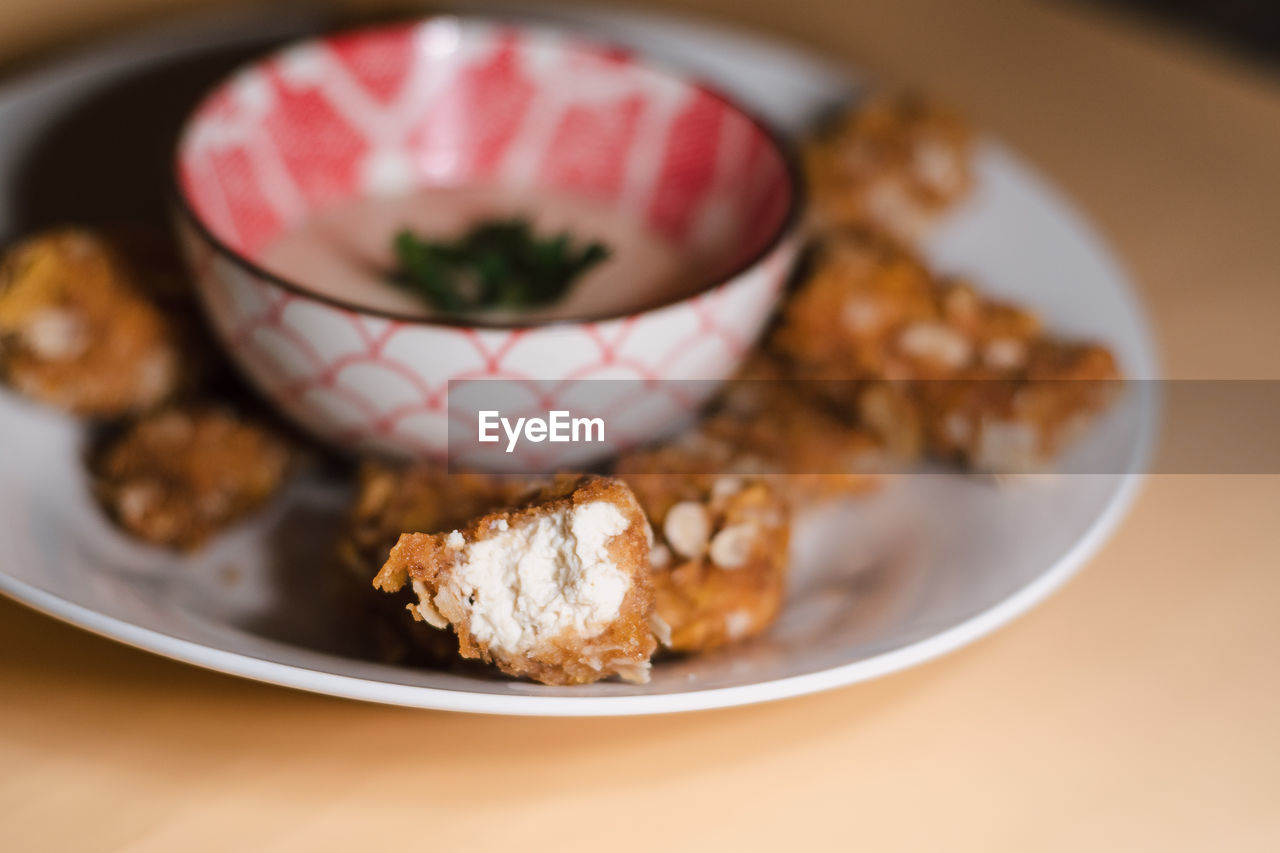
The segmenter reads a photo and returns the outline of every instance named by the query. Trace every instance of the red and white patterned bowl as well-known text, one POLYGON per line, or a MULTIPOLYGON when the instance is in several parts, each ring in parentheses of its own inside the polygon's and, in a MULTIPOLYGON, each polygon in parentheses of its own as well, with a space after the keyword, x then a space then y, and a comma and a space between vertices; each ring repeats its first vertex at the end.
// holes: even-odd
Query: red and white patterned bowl
POLYGON ((668 394, 656 380, 721 380, 733 371, 766 322, 795 256, 798 188, 791 162, 769 130, 719 94, 621 51, 556 31, 447 17, 306 40, 241 69, 202 100, 185 126, 176 151, 177 217, 185 251, 211 322, 243 372, 291 418, 318 436, 346 449, 383 451, 411 457, 441 457, 447 452, 448 382, 472 379, 539 380, 550 405, 581 381, 634 378, 655 397, 645 419, 631 422, 631 433, 650 434, 690 400, 668 394), (731 272, 693 296, 630 315, 538 325, 485 325, 396 316, 325 296, 264 270, 258 262, 265 245, 317 209, 354 197, 474 182, 579 193, 617 205, 678 242, 713 252, 731 272))

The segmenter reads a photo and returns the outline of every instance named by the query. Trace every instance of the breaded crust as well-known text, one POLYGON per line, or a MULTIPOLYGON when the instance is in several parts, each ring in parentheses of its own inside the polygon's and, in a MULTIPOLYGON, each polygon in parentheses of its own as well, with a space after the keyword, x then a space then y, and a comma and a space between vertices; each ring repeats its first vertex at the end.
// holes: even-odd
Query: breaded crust
POLYGON ((875 95, 840 117, 807 144, 804 158, 807 186, 812 205, 811 217, 820 228, 871 227, 905 242, 914 242, 924 235, 937 218, 967 195, 973 184, 971 133, 966 123, 953 113, 916 95, 875 95))
POLYGON ((884 475, 912 458, 914 447, 906 454, 897 453, 867 428, 844 416, 808 382, 793 380, 771 354, 757 350, 734 378, 728 381, 704 417, 689 430, 662 443, 625 452, 615 463, 615 472, 625 477, 644 475, 735 475, 766 480, 795 508, 819 501, 871 492, 880 487, 884 475))
POLYGON ((653 524, 656 541, 651 553, 652 578, 657 612, 668 633, 660 638, 664 646, 678 652, 704 652, 760 634, 774 622, 783 604, 788 564, 790 521, 787 505, 767 480, 728 476, 639 474, 626 477, 653 524))
POLYGON ((349 510, 343 532, 339 540, 339 553, 343 566, 365 586, 384 564, 388 553, 403 533, 426 533, 453 529, 480 515, 516 505, 545 481, 473 472, 450 472, 442 465, 429 463, 401 466, 368 460, 360 467, 357 477, 357 494, 349 510))
POLYGON ((170 318, 154 303, 143 282, 114 247, 98 235, 81 229, 61 229, 37 235, 10 249, 0 264, 0 374, 14 389, 45 403, 87 416, 112 418, 152 408, 169 397, 182 381, 185 368, 179 346, 181 337, 170 318))
POLYGON ((555 685, 582 684, 615 675, 634 681, 647 680, 649 659, 656 646, 650 621, 654 601, 648 574, 649 543, 647 522, 631 490, 617 478, 563 477, 518 508, 481 515, 462 527, 446 533, 402 535, 373 583, 379 590, 395 593, 411 585, 419 599, 417 610, 424 621, 439 626, 449 625, 457 636, 460 655, 494 664, 505 673, 555 685), (585 554, 588 538, 594 534, 602 551, 585 554), (615 526, 596 525, 598 517, 615 526), (516 639, 505 629, 514 626, 516 639))
POLYGON ((222 408, 205 405, 167 408, 142 417, 95 451, 90 460, 95 495, 111 516, 130 534, 152 543, 182 549, 195 549, 226 527, 261 507, 283 482, 294 455, 288 443, 269 428, 222 408))
POLYGON ((1034 313, 982 295, 974 285, 964 280, 935 278, 910 250, 867 231, 850 231, 828 236, 817 253, 812 270, 787 305, 769 344, 794 377, 818 379, 833 403, 879 436, 889 447, 921 444, 928 453, 983 471, 1024 471, 1045 465, 1089 419, 1105 406, 1120 375, 1113 355, 1101 345, 1060 339, 1046 332, 1034 313))
POLYGON ((536 488, 534 480, 472 472, 450 473, 443 465, 427 463, 406 466, 370 461, 361 465, 357 478, 357 493, 348 512, 337 546, 339 567, 350 588, 348 598, 367 635, 374 654, 381 660, 397 663, 408 661, 444 665, 458 662, 458 644, 452 632, 427 625, 419 615, 415 604, 406 605, 370 587, 369 579, 378 573, 401 534, 446 531, 460 526, 478 516, 515 505, 536 488))

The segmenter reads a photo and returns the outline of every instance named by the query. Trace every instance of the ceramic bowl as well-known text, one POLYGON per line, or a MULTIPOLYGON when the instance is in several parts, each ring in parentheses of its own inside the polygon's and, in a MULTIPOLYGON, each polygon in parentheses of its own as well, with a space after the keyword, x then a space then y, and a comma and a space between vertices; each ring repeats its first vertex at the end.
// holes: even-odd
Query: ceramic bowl
POLYGON ((799 189, 793 162, 776 136, 741 107, 706 86, 627 52, 550 29, 440 16, 411 23, 347 32, 294 44, 245 67, 217 86, 194 108, 180 135, 175 154, 176 216, 183 245, 211 323, 240 369, 289 417, 320 438, 351 451, 378 451, 418 458, 443 456, 448 448, 448 422, 467 415, 449 407, 450 382, 497 379, 539 382, 538 402, 554 408, 586 380, 634 380, 640 404, 628 432, 647 436, 699 401, 667 393, 662 380, 701 380, 704 391, 732 373, 763 327, 795 256, 799 189), (712 258, 719 273, 694 295, 625 315, 526 325, 424 319, 376 310, 316 293, 306 282, 274 275, 260 265, 264 246, 313 212, 352 198, 403 193, 426 187, 477 184, 585 195, 637 217, 678 244, 712 258))

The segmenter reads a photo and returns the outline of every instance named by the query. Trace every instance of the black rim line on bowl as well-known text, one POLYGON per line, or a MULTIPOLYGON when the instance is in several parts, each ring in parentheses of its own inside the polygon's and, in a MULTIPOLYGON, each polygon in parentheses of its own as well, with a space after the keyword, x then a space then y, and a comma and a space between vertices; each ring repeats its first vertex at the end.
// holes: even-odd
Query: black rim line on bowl
POLYGON ((720 87, 666 62, 659 62, 629 46, 594 37, 569 26, 523 23, 516 20, 482 16, 445 14, 324 32, 289 42, 238 66, 207 88, 194 102, 172 142, 167 192, 180 215, 215 252, 254 276, 293 293, 346 311, 414 325, 505 330, 530 329, 619 321, 664 309, 712 292, 728 284, 763 262, 795 231, 807 200, 803 179, 793 144, 758 114, 725 93, 720 87), (568 317, 524 322, 486 320, 481 317, 426 317, 374 308, 316 292, 302 284, 272 272, 225 243, 204 222, 194 210, 182 190, 178 172, 180 150, 194 116, 210 97, 246 70, 286 50, 308 42, 426 23, 437 20, 453 20, 462 23, 514 29, 551 34, 566 33, 580 40, 586 47, 608 52, 620 52, 651 70, 708 94, 740 114, 768 140, 777 151, 791 189, 789 208, 778 228, 762 248, 737 267, 695 291, 618 314, 568 317))

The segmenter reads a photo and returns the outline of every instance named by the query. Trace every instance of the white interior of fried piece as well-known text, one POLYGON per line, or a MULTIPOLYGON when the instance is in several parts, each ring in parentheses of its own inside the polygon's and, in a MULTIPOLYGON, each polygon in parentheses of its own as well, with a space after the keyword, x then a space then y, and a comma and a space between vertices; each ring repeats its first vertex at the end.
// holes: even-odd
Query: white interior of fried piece
MULTIPOLYGON (((603 500, 557 509, 510 526, 505 519, 496 519, 477 541, 467 543, 459 531, 451 532, 445 545, 458 553, 450 572, 442 578, 435 597, 420 580, 413 583, 419 615, 431 625, 442 628, 450 623, 467 625, 474 640, 493 652, 510 656, 533 655, 553 641, 587 641, 603 632, 619 615, 624 600, 633 583, 632 576, 613 561, 608 551, 613 538, 625 532, 630 523, 616 505, 603 500)), ((635 681, 647 681, 648 663, 618 662, 612 664, 622 678, 635 681)), ((584 660, 602 669, 611 664, 585 649, 584 660)))

